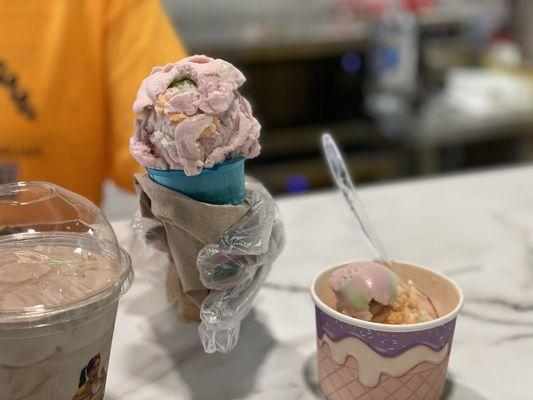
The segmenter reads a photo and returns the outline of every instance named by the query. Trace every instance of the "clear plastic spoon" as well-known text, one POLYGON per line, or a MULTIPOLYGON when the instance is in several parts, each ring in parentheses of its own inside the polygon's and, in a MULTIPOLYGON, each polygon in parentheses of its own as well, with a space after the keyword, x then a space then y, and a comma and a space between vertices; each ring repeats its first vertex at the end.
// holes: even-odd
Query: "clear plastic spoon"
MULTIPOLYGON (((322 144, 328 165, 333 178, 337 186, 344 196, 351 210, 359 222, 365 236, 375 253, 378 262, 390 268, 394 263, 387 254, 384 248, 378 238, 375 230, 364 208, 363 204, 359 198, 343 158, 332 136, 325 132, 322 136, 322 144)), ((430 298, 425 294, 413 286, 412 281, 408 280, 407 282, 415 291, 419 295, 426 299, 432 308, 435 315, 438 317, 438 313, 430 298)))
POLYGON ((322 134, 322 144, 325 156, 328 163, 331 174, 337 186, 342 193, 351 210, 359 222, 365 236, 377 256, 377 261, 390 267, 393 263, 378 238, 375 230, 365 211, 363 204, 358 196, 353 183, 342 156, 332 136, 328 133, 322 134))

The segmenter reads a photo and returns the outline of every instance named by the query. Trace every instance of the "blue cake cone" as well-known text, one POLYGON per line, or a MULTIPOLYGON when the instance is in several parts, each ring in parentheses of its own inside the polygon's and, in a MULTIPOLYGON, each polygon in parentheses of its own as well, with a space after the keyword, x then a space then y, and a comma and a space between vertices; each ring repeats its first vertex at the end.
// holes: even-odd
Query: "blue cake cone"
POLYGON ((176 191, 201 202, 220 205, 227 204, 237 205, 242 203, 246 197, 244 166, 245 159, 241 157, 240 158, 216 165, 211 168, 204 168, 200 174, 192 176, 186 176, 183 170, 161 170, 150 168, 146 168, 148 174, 151 179, 161 185, 176 191))

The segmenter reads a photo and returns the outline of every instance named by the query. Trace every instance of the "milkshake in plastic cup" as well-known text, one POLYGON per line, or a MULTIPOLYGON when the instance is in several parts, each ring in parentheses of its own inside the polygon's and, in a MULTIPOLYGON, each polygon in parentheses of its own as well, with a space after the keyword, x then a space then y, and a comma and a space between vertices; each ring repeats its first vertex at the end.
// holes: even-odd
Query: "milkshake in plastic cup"
POLYGON ((321 390, 326 399, 337 400, 376 400, 395 399, 399 400, 416 399, 438 400, 442 395, 457 315, 463 303, 463 296, 460 288, 448 278, 432 270, 406 263, 394 262, 390 269, 403 281, 409 281, 415 287, 430 298, 438 317, 426 322, 398 325, 377 323, 351 317, 337 311, 337 300, 333 291, 330 287, 331 274, 349 263, 338 265, 321 272, 312 283, 311 292, 316 308, 318 375, 321 390))
POLYGON ((0 400, 102 400, 104 395, 110 351, 119 297, 131 286, 133 274, 129 257, 119 246, 112 228, 99 209, 84 198, 52 184, 37 182, 0 185, 0 400))

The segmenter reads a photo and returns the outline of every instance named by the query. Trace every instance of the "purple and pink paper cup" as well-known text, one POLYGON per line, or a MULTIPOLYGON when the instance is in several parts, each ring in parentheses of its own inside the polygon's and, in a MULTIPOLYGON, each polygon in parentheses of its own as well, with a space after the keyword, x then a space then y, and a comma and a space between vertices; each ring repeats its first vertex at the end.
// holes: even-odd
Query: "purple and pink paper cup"
POLYGON ((430 297, 439 315, 437 319, 422 323, 403 325, 392 325, 370 322, 349 317, 337 311, 335 307, 336 301, 334 293, 329 287, 329 277, 334 270, 343 267, 346 263, 329 268, 317 275, 313 281, 311 291, 316 310, 318 376, 320 388, 327 400, 370 400, 393 399, 398 400, 417 399, 438 400, 442 395, 457 315, 463 303, 463 294, 458 285, 444 275, 426 268, 396 261, 392 269, 403 280, 411 280, 416 287, 430 297))

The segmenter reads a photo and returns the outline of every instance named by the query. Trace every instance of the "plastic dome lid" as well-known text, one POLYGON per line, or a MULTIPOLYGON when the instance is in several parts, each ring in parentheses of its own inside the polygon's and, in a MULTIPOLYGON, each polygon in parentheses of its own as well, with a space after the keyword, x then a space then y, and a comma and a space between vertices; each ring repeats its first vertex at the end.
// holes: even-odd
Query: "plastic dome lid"
POLYGON ((20 182, 0 186, 0 330, 20 323, 34 325, 51 323, 58 319, 62 321, 77 317, 96 308, 116 301, 132 284, 133 274, 130 257, 119 245, 113 229, 100 209, 86 199, 54 184, 43 182, 20 182))

